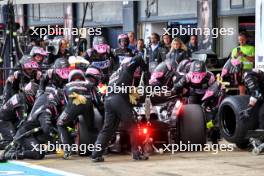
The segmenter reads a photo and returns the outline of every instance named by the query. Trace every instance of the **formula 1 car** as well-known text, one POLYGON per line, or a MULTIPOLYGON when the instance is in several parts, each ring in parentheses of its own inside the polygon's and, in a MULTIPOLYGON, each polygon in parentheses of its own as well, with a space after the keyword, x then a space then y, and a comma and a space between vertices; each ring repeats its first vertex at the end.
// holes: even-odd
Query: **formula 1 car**
MULTIPOLYGON (((144 104, 138 107, 135 107, 135 117, 138 124, 138 128, 137 133, 140 134, 140 138, 142 141, 142 148, 146 153, 158 152, 168 144, 179 144, 180 142, 184 144, 197 144, 201 146, 201 150, 206 142, 205 116, 201 106, 197 104, 184 104, 185 101, 181 99, 177 96, 172 96, 168 98, 160 97, 155 97, 155 100, 149 97, 146 100, 144 104), (161 104, 155 104, 158 102, 165 102, 161 104), (151 104, 152 101, 155 105, 155 106, 151 104)), ((129 135, 125 129, 120 128, 113 139, 112 143, 109 147, 110 151, 116 152, 120 152, 126 150, 130 148, 129 139, 129 135)))

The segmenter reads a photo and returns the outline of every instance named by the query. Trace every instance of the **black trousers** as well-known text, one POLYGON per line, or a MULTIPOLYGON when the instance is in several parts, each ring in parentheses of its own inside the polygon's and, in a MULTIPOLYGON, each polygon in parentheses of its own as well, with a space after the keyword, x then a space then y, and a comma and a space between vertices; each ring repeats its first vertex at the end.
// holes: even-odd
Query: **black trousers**
POLYGON ((76 105, 72 103, 72 100, 69 100, 68 104, 65 106, 64 110, 57 120, 57 125, 60 138, 62 144, 70 144, 72 143, 72 139, 69 132, 68 133, 67 126, 68 126, 74 122, 78 117, 80 115, 82 115, 84 118, 88 132, 92 135, 96 135, 98 132, 94 124, 94 114, 93 105, 92 103, 88 98, 87 101, 85 104, 76 105))
POLYGON ((114 94, 107 97, 106 96, 105 103, 105 116, 104 125, 98 136, 96 143, 96 145, 101 145, 101 150, 99 151, 94 151, 92 155, 92 157, 97 157, 102 156, 103 153, 109 142, 116 131, 119 125, 120 121, 122 121, 127 128, 129 132, 130 136, 130 141, 132 149, 132 152, 136 151, 138 147, 139 143, 137 139, 137 131, 136 133, 137 126, 136 122, 133 117, 133 113, 131 104, 128 101, 124 96, 116 94, 114 94))
POLYGON ((13 137, 15 134, 16 130, 14 124, 10 121, 1 121, 0 119, 0 136, 1 134, 0 141, 0 149, 4 149, 6 145, 8 145, 11 141, 12 143, 13 137))

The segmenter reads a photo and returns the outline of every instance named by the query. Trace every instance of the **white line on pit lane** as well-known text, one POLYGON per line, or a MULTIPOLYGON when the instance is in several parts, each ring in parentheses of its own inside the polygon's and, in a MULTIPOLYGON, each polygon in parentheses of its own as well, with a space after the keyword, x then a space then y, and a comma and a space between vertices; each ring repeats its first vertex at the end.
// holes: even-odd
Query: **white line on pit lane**
POLYGON ((84 176, 82 175, 73 173, 59 170, 51 168, 50 168, 43 166, 36 165, 29 163, 18 161, 9 161, 9 163, 13 163, 19 165, 20 165, 34 169, 40 170, 53 173, 56 174, 60 174, 66 176, 84 176))

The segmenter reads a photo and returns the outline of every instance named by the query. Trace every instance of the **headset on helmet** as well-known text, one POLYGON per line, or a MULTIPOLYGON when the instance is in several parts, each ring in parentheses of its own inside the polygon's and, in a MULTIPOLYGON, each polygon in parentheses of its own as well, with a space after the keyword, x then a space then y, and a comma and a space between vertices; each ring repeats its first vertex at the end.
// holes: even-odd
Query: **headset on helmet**
POLYGON ((83 72, 84 71, 78 70, 72 70, 69 75, 68 79, 68 83, 69 82, 77 80, 85 81, 85 76, 83 72))

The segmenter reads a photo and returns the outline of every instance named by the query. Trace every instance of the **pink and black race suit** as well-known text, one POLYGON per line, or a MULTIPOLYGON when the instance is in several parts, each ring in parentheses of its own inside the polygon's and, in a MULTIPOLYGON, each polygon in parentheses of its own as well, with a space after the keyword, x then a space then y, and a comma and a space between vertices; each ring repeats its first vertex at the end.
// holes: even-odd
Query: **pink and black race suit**
POLYGON ((223 68, 221 73, 221 77, 226 81, 227 81, 234 84, 232 85, 237 85, 241 83, 242 82, 243 70, 243 63, 241 62, 237 59, 232 59, 230 58, 225 64, 223 68))

